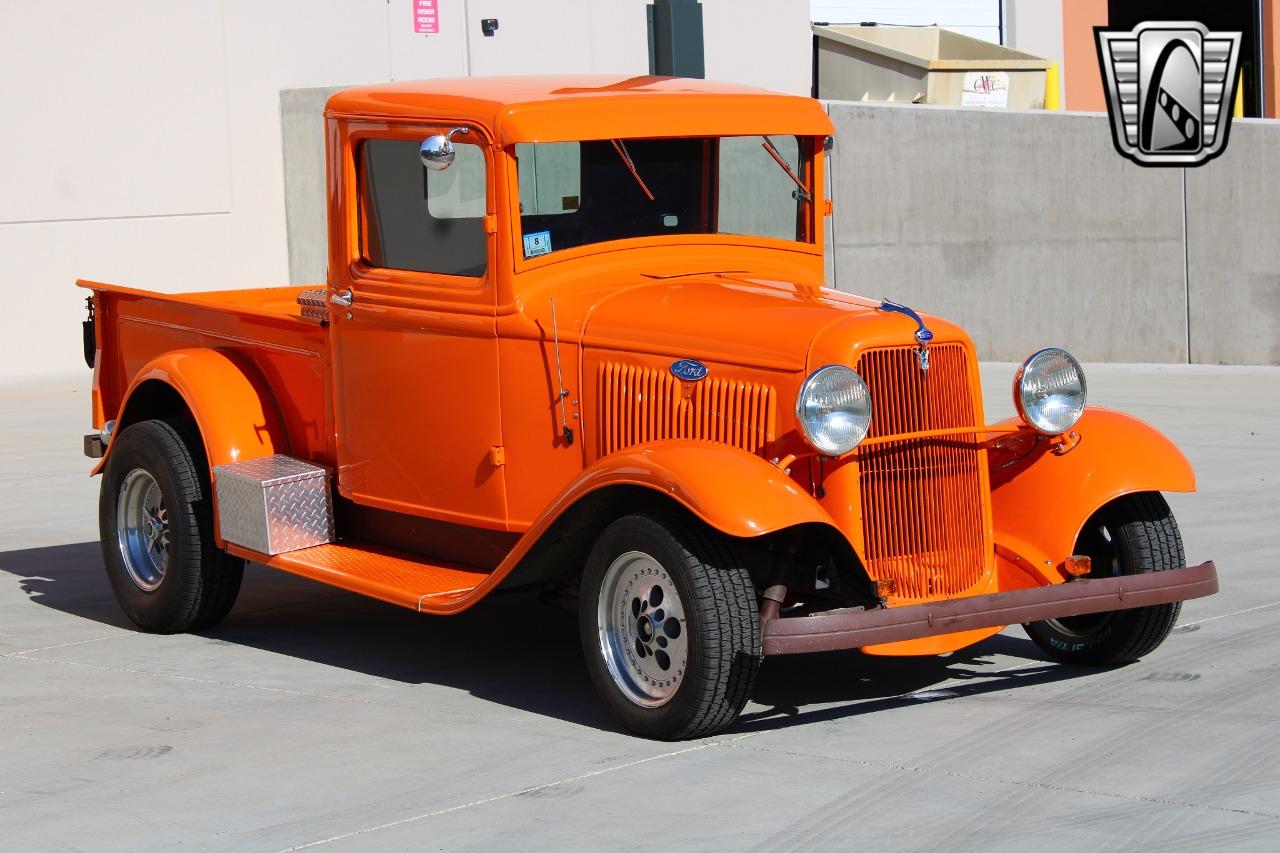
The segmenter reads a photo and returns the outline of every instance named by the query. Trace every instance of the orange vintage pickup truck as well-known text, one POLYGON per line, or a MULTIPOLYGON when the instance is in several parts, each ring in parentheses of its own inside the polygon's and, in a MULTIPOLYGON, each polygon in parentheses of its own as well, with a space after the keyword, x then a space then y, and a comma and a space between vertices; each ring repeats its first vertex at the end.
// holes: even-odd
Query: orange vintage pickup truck
POLYGON ((833 128, 817 101, 699 80, 563 78, 437 80, 346 89, 327 102, 328 284, 166 295, 93 282, 85 352, 94 369, 93 427, 84 451, 99 459, 101 548, 113 591, 128 617, 148 632, 202 630, 232 609, 246 559, 429 614, 454 615, 501 589, 542 588, 577 606, 588 671, 605 703, 627 729, 659 739, 703 736, 731 725, 750 695, 761 660, 770 655, 853 648, 880 655, 942 654, 1020 623, 1051 658, 1084 665, 1129 662, 1154 650, 1172 629, 1181 601, 1217 591, 1214 565, 1186 566, 1177 526, 1160 492, 1194 490, 1191 466, 1167 438, 1126 414, 1086 406, 1085 376, 1074 357, 1055 347, 1033 353, 1012 378, 1018 418, 985 423, 974 344, 960 327, 892 301, 868 299, 824 288, 825 158, 833 128))

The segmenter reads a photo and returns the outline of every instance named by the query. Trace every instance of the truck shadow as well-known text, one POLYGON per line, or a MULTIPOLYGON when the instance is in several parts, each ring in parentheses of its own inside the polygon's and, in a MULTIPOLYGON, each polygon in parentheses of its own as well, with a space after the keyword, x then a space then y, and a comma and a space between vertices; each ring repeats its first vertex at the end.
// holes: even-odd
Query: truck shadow
MULTIPOLYGON (((203 637, 407 685, 434 684, 467 691, 483 700, 595 728, 617 731, 618 727, 599 702, 585 673, 574 614, 542 604, 529 594, 499 595, 456 617, 432 618, 258 566, 249 566, 237 606, 223 623, 202 633, 203 637)), ((732 731, 754 731, 861 715, 948 698, 1001 691, 1083 675, 1089 671, 1050 663, 1029 640, 1001 635, 946 657, 880 658, 845 652, 771 658, 764 664, 752 703, 732 731), (1017 658, 994 671, 994 654, 1017 658)), ((0 553, 0 571, 13 575, 31 602, 75 617, 126 630, 135 630, 114 601, 103 570, 97 541, 0 553)))

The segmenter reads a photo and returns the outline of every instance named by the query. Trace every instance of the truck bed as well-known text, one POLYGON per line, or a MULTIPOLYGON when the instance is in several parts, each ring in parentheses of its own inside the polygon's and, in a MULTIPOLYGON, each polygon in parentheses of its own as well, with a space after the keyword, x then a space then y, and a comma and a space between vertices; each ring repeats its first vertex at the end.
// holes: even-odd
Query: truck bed
POLYGON ((93 417, 95 429, 118 417, 123 399, 133 381, 152 359, 166 352, 190 348, 213 348, 232 356, 262 378, 262 386, 271 389, 287 429, 293 456, 323 464, 332 464, 333 454, 327 379, 329 341, 322 320, 305 317, 296 299, 300 293, 318 286, 296 286, 170 294, 164 294, 81 279, 76 285, 93 291, 96 341, 93 417))

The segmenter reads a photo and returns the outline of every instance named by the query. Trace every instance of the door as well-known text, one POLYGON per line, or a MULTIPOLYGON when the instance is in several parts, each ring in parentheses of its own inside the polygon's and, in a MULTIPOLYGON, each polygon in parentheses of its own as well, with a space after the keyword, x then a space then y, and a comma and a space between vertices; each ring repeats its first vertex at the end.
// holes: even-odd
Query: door
POLYGON ((333 262, 330 306, 339 493, 362 505, 498 530, 506 527, 504 479, 493 448, 501 444, 493 276, 492 157, 478 129, 454 133, 454 163, 442 172, 427 169, 419 156, 420 141, 451 126, 349 125, 338 227, 331 229, 331 238, 352 243, 333 262))

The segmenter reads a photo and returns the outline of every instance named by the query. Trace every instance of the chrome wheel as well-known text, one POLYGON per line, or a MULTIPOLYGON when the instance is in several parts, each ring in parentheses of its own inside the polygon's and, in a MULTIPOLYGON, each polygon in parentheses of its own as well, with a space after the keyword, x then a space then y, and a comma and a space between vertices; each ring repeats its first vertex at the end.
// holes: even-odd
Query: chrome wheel
POLYGON ((116 524, 118 547, 129 577, 136 586, 145 592, 153 592, 161 585, 167 567, 170 538, 167 509, 162 491, 153 476, 143 468, 131 470, 123 479, 117 502, 116 524))
POLYGON ((617 557, 606 570, 598 598, 597 615, 600 649, 610 675, 616 686, 629 700, 642 707, 655 708, 666 704, 676 692, 685 675, 688 661, 688 641, 685 609, 672 578, 654 557, 639 551, 629 551, 617 557))

